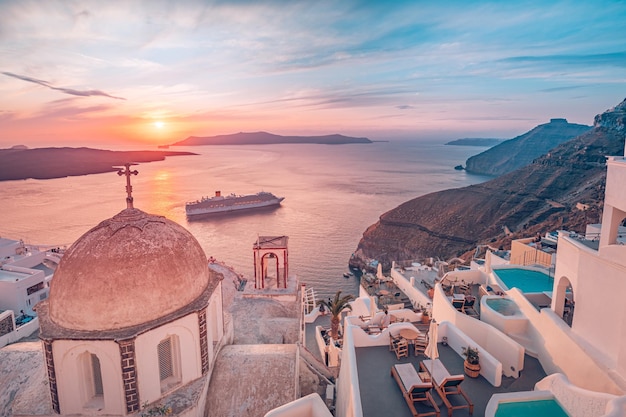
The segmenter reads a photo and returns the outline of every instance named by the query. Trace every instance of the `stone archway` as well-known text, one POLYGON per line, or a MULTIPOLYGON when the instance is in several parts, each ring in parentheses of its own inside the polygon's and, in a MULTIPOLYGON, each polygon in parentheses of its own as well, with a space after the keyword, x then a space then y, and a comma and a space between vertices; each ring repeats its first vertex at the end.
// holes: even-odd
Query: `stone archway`
POLYGON ((263 285, 263 288, 268 287, 278 287, 278 279, 280 275, 279 270, 278 256, 274 252, 269 252, 262 255, 261 260, 261 277, 263 285), (271 285, 273 281, 274 285, 271 285))
POLYGON ((574 290, 571 281, 566 277, 564 276, 558 279, 558 283, 555 288, 555 292, 553 293, 552 306, 553 311, 567 323, 571 327, 573 320, 575 300, 574 297, 574 290))
POLYGON ((255 289, 265 289, 268 285, 265 279, 270 278, 270 282, 275 277, 273 288, 287 288, 288 266, 288 236, 260 236, 253 246, 255 270, 255 289))

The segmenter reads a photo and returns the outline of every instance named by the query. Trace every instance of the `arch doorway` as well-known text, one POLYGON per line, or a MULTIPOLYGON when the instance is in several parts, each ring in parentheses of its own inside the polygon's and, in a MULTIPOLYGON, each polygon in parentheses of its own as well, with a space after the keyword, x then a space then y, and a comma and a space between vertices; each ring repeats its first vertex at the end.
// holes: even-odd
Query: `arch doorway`
POLYGON ((260 236, 255 243, 253 247, 255 267, 255 289, 278 288, 287 288, 288 266, 288 250, 287 248, 288 236, 260 236))
POLYGON ((558 282, 555 293, 553 294, 552 307, 556 314, 563 318, 563 319, 571 328, 573 321, 575 301, 573 288, 570 280, 566 277, 561 277, 558 282))

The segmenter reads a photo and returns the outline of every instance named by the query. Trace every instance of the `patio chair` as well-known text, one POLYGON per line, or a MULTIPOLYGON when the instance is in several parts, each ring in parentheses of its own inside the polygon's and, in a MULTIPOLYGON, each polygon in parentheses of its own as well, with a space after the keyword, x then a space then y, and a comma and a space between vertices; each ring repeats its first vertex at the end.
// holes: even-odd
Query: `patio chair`
POLYGON ((405 364, 395 364, 391 369, 391 374, 396 381, 414 417, 422 417, 435 415, 436 417, 440 417, 440 411, 433 398, 430 392, 433 383, 422 380, 412 363, 405 364), (433 408, 429 408, 420 414, 415 407, 416 404, 422 404, 433 408))
POLYGON ((464 308, 465 300, 463 299, 452 299, 452 301, 451 301, 454 308, 460 312, 464 312, 464 308))
POLYGON ((409 355, 409 344, 407 340, 403 338, 400 339, 402 340, 397 341, 394 345, 394 349, 393 349, 396 355, 397 359, 399 359, 402 357, 408 357, 409 355))
POLYGON ((456 375, 451 375, 439 359, 433 360, 423 360, 420 364, 420 369, 426 372, 430 373, 434 387, 444 403, 448 411, 448 416, 452 416, 453 410, 468 408, 471 416, 473 413, 473 404, 467 394, 462 390, 460 385, 464 380, 464 375, 460 374, 456 375), (461 396, 464 400, 463 404, 452 405, 450 398, 454 397, 456 402, 456 396, 461 396))
POLYGON ((479 316, 477 312, 474 308, 475 303, 477 298, 473 297, 466 297, 463 309, 466 314, 476 318, 479 316))
POLYGON ((428 336, 425 334, 420 334, 417 339, 414 340, 414 353, 416 357, 420 354, 424 354, 426 348, 428 344, 428 336))
POLYGON ((397 343, 404 339, 402 337, 398 335, 394 335, 390 332, 389 331, 390 342, 389 347, 389 351, 394 351, 397 343))

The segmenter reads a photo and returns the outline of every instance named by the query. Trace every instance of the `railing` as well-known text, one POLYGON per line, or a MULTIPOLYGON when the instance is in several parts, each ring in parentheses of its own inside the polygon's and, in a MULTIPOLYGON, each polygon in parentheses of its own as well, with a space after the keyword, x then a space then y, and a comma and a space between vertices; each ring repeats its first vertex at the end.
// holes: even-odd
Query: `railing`
POLYGON ((313 288, 307 288, 304 295, 303 306, 305 314, 305 315, 311 313, 316 307, 316 298, 315 293, 313 288))

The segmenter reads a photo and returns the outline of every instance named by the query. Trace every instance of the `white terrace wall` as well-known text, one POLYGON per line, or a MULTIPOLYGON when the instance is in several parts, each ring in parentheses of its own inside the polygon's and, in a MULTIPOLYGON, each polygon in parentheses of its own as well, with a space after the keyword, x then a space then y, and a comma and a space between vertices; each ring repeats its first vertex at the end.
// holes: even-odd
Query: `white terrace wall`
POLYGON ((432 302, 431 301, 426 294, 414 287, 414 283, 413 283, 402 275, 398 268, 392 268, 390 276, 393 280, 398 288, 405 293, 405 294, 410 300, 414 308, 420 305, 425 306, 432 302))
POLYGON ((346 326, 347 330, 344 334, 344 341, 342 359, 342 364, 337 382, 337 395, 335 416, 339 417, 363 417, 363 415, 358 377, 356 355, 355 346, 353 334, 362 330, 353 326, 346 326))
POLYGON ((618 397, 602 392, 591 391, 583 389, 574 385, 562 374, 557 373, 550 375, 535 384, 535 390, 539 390, 550 391, 571 417, 604 416, 610 403, 615 401, 618 397))
POLYGON ((517 378, 524 365, 524 348, 518 343, 494 327, 488 324, 457 311, 448 300, 440 284, 435 285, 433 316, 439 323, 446 321, 451 323, 475 342, 478 346, 481 352, 488 352, 496 358, 501 364, 502 372, 507 376, 517 378))
MULTIPOLYGON (((600 253, 588 248, 576 240, 559 235, 559 248, 555 273, 555 283, 565 277, 571 282, 575 305, 571 331, 581 340, 592 347, 596 351, 601 353, 596 360, 603 363, 619 376, 620 386, 626 388, 626 343, 622 343, 626 338, 626 304, 623 299, 626 292, 626 267, 605 257, 600 253)), ((626 250, 625 245, 613 245, 618 249, 626 250)), ((577 383, 574 377, 566 373, 572 382, 577 383)), ((601 252, 608 248, 599 248, 601 252)), ((624 255, 619 259, 623 262, 624 255)))
POLYGON ((446 321, 439 323, 438 340, 439 344, 445 336, 449 347, 462 356, 463 348, 470 346, 475 347, 479 350, 480 364, 481 368, 479 373, 490 383, 496 387, 501 386, 502 370, 502 364, 494 357, 471 338, 451 323, 446 321))

